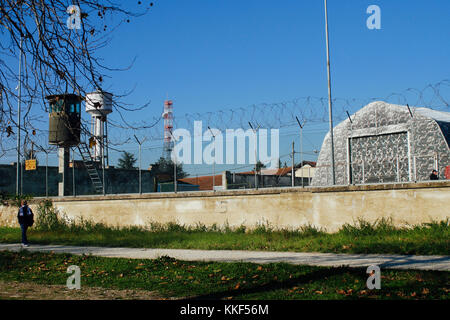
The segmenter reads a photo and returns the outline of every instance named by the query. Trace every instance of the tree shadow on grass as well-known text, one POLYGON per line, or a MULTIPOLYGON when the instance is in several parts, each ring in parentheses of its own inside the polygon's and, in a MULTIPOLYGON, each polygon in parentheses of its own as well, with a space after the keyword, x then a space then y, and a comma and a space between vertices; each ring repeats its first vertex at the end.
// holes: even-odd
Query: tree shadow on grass
POLYGON ((233 290, 229 290, 191 297, 188 299, 193 300, 219 300, 224 298, 233 296, 233 297, 250 294, 266 293, 267 292, 283 289, 287 289, 309 283, 311 281, 313 282, 340 275, 347 274, 353 274, 359 276, 365 272, 365 270, 355 268, 341 267, 330 269, 326 268, 317 270, 301 276, 281 281, 271 281, 268 283, 254 286, 250 288, 244 288, 233 290))

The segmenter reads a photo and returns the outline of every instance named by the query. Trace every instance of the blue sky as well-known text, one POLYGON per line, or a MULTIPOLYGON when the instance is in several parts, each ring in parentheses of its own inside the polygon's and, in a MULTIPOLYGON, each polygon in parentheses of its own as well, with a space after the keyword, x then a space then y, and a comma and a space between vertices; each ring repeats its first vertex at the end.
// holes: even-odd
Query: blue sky
MULTIPOLYGON (((110 45, 99 52, 107 66, 124 68, 136 58, 132 70, 113 73, 105 81, 104 89, 119 94, 134 88, 134 92, 126 98, 127 103, 138 106, 150 100, 150 106, 144 111, 126 114, 128 121, 151 120, 161 115, 163 103, 167 96, 174 101, 175 117, 190 113, 201 113, 245 107, 253 104, 279 102, 307 96, 327 97, 327 88, 324 13, 324 5, 322 0, 309 1, 289 0, 270 1, 264 0, 158 0, 146 17, 131 18, 131 23, 122 25, 113 35, 110 45)), ((427 85, 449 78, 450 36, 450 0, 370 0, 328 0, 328 6, 333 97, 364 99, 381 97, 410 88, 421 89, 427 85), (370 30, 366 27, 367 7, 374 4, 381 8, 381 30, 370 30)), ((329 125, 325 124, 305 130, 305 150, 310 152, 320 146, 329 125)), ((163 145, 161 141, 148 142, 144 154, 143 167, 160 157, 162 150, 154 148, 163 145)), ((294 125, 282 137, 280 154, 288 154, 293 139, 298 139, 298 131, 294 125)), ((202 174, 210 170, 204 166, 188 168, 194 174, 202 174)), ((133 142, 122 148, 137 154, 137 144, 133 142)), ((114 164, 119 154, 112 151, 110 161, 114 164)), ((163 131, 161 122, 158 128, 163 131)), ((286 157, 282 161, 291 161, 286 157)))
MULTIPOLYGON (((136 86, 136 92, 130 99, 138 103, 150 98, 155 105, 161 105, 167 94, 177 102, 178 110, 196 112, 220 109, 224 107, 245 106, 253 103, 279 101, 300 96, 327 96, 323 1, 210 0, 176 1, 157 1, 151 12, 144 18, 135 19, 117 31, 111 44, 104 52, 105 62, 114 65, 125 65, 135 57, 137 59, 132 71, 118 74, 107 82, 115 88, 136 86)), ((420 87, 449 77, 450 2, 445 0, 419 1, 395 1, 328 0, 333 87, 334 96, 359 97, 382 96, 411 87, 420 87), (371 3, 381 7, 382 30, 370 30, 366 28, 367 8, 371 3)))
MULTIPOLYGON (((139 105, 148 100, 153 102, 147 111, 129 116, 137 118, 159 115, 166 95, 175 102, 175 117, 188 113, 199 113, 244 107, 257 103, 278 102, 306 96, 327 97, 327 91, 325 38, 323 1, 209 0, 177 1, 157 1, 151 12, 144 18, 134 19, 114 34, 114 39, 104 54, 106 63, 124 65, 136 58, 133 70, 115 75, 106 82, 113 92, 135 87, 135 91, 127 98, 128 102, 139 105)), ((384 97, 393 92, 400 92, 408 88, 422 88, 428 84, 449 78, 450 34, 450 1, 400 1, 328 0, 328 6, 333 97, 358 98, 384 97), (369 30, 366 25, 368 5, 377 4, 381 10, 381 30, 369 30)), ((319 147, 327 128, 326 123, 321 132, 315 131, 308 136, 313 143, 305 143, 306 150, 319 147)), ((295 133, 283 137, 280 154, 289 153, 290 143, 298 134, 294 127, 289 131, 295 133)), ((158 158, 160 150, 149 151, 148 157, 158 158)), ((197 169, 203 173, 204 167, 192 168, 193 172, 197 169)))

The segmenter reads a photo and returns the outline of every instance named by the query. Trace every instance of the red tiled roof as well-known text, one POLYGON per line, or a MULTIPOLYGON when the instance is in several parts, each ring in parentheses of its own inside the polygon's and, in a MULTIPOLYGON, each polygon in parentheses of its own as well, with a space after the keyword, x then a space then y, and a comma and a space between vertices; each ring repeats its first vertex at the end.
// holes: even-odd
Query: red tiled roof
MULTIPOLYGON (((195 177, 179 179, 179 181, 199 186, 199 190, 212 190, 213 188, 213 176, 198 176, 200 177, 195 177)), ((215 184, 215 186, 222 186, 222 175, 216 175, 214 180, 215 184)))
MULTIPOLYGON (((291 167, 285 167, 287 168, 271 169, 262 169, 261 172, 262 175, 285 175, 291 172, 291 167)), ((238 174, 254 175, 256 173, 253 171, 250 171, 246 172, 239 172, 238 174)))
MULTIPOLYGON (((283 176, 291 173, 292 169, 292 166, 289 167, 276 169, 262 169, 261 172, 262 175, 274 175, 283 176)), ((316 162, 310 161, 303 161, 303 165, 311 165, 309 166, 314 167, 316 166, 316 162)), ((254 169, 253 171, 241 172, 238 173, 240 174, 254 175, 254 169)), ((295 166, 295 170, 301 167, 300 164, 299 164, 295 166)))

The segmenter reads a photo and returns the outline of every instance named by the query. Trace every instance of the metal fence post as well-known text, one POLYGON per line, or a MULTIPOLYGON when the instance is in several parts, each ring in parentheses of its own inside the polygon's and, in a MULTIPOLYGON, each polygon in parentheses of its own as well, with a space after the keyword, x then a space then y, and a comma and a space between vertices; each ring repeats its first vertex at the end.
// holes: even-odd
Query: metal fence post
POLYGON ((414 182, 417 182, 417 174, 416 161, 416 157, 414 154, 413 158, 413 162, 414 178, 414 182))
POLYGON ((365 168, 364 161, 362 161, 362 184, 366 183, 365 182, 365 168))
POLYGON ((44 152, 46 153, 46 198, 48 198, 48 152, 44 152))
POLYGON ((73 188, 73 197, 77 196, 76 195, 75 184, 75 169, 74 156, 74 152, 75 154, 73 147, 72 149, 72 174, 73 182, 72 180, 73 188))
POLYGON ((438 154, 436 151, 434 158, 435 164, 435 168, 434 168, 438 173, 438 177, 439 175, 439 167, 438 158, 438 154))
POLYGON ((397 182, 401 181, 400 180, 400 176, 399 163, 399 157, 397 154, 396 158, 396 162, 397 176, 397 182))

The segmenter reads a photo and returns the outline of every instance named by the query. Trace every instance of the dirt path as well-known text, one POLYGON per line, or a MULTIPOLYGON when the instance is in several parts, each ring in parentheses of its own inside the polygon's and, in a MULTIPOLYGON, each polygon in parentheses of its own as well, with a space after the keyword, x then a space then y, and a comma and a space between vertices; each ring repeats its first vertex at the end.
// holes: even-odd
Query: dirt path
POLYGON ((66 286, 60 285, 46 285, 29 282, 21 283, 23 282, 9 281, 0 281, 0 299, 36 300, 162 300, 167 299, 162 297, 157 293, 152 291, 136 290, 118 290, 99 288, 81 287, 81 290, 69 290, 66 286))
MULTIPOLYGON (((378 265, 383 269, 424 270, 450 271, 450 255, 404 255, 382 254, 345 254, 302 252, 247 251, 243 250, 204 250, 182 249, 166 249, 97 247, 83 246, 49 245, 41 245, 35 244, 25 249, 31 252, 43 252, 66 253, 80 255, 84 254, 96 256, 118 258, 149 259, 157 259, 163 256, 168 256, 179 260, 190 261, 242 262, 260 263, 270 263, 281 262, 299 265, 310 265, 315 266, 338 267, 343 265, 360 268, 372 265, 378 265)), ((0 244, 0 250, 17 251, 23 250, 20 244, 0 244)))

